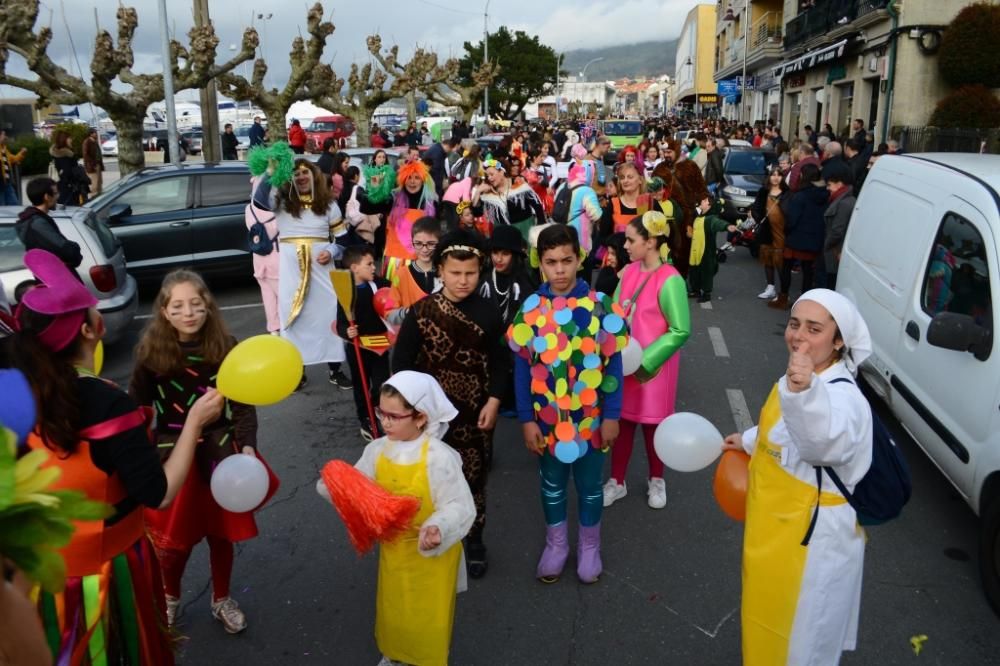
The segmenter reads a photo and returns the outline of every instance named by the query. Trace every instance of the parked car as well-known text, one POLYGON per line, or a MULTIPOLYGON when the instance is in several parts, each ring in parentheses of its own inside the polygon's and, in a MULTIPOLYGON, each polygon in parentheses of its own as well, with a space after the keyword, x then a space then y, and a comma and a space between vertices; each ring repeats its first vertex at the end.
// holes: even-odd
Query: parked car
POLYGON ((1000 156, 953 153, 882 156, 870 170, 857 201, 846 236, 837 275, 837 290, 855 302, 870 329, 873 353, 860 369, 865 382, 878 394, 916 442, 981 519, 979 563, 983 587, 991 606, 1000 615, 1000 351, 997 347, 998 310, 993 304, 993 289, 1000 287, 1000 156))
POLYGON ((501 141, 508 136, 506 133, 491 133, 474 139, 481 149, 481 154, 484 156, 494 151, 501 141))
POLYGON ((245 205, 250 201, 250 174, 246 163, 230 162, 216 163, 186 163, 145 168, 114 183, 84 206, 101 222, 106 223, 123 244, 129 272, 140 280, 157 280, 171 269, 190 266, 202 272, 250 275, 252 270, 244 218, 245 205))
MULTIPOLYGON (((125 256, 122 245, 106 225, 91 212, 82 208, 70 208, 52 211, 51 215, 63 235, 80 245, 83 262, 76 270, 82 281, 98 300, 98 309, 103 316, 106 328, 105 340, 109 345, 119 339, 132 322, 138 306, 138 291, 135 279, 126 272, 125 256)), ((21 208, 12 206, 0 207, 0 284, 11 303, 18 285, 32 278, 31 272, 24 266, 23 259, 25 248, 17 236, 15 227, 21 208)))
POLYGON ((306 134, 306 151, 312 153, 320 153, 325 139, 332 138, 336 140, 341 147, 348 147, 349 139, 355 132, 355 127, 352 120, 342 115, 336 114, 334 115, 316 117, 305 130, 306 134))
POLYGON ((197 155, 201 154, 203 146, 203 134, 201 130, 197 131, 185 132, 181 133, 182 138, 187 141, 187 150, 190 155, 197 155))
POLYGON ((101 150, 104 157, 118 157, 118 142, 117 137, 112 137, 105 140, 101 145, 101 150))
POLYGON ((765 182, 768 168, 776 159, 773 152, 739 146, 732 146, 726 150, 723 162, 725 183, 721 189, 720 194, 724 205, 722 218, 734 223, 746 218, 758 192, 765 182))

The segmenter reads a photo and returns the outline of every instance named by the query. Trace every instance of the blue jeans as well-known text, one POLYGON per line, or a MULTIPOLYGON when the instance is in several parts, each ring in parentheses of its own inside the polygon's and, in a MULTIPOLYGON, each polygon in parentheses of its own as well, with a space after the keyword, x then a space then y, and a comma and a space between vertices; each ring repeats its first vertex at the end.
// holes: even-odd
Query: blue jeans
POLYGON ((20 205, 20 202, 16 192, 12 184, 8 183, 4 183, 2 186, 2 195, 3 205, 20 205))
POLYGON ((578 509, 580 524, 584 526, 593 526, 600 522, 603 508, 602 471, 606 453, 591 447, 584 456, 570 464, 562 463, 546 449, 539 457, 539 470, 541 482, 541 496, 546 525, 553 526, 565 521, 567 514, 567 486, 571 467, 578 497, 578 509))

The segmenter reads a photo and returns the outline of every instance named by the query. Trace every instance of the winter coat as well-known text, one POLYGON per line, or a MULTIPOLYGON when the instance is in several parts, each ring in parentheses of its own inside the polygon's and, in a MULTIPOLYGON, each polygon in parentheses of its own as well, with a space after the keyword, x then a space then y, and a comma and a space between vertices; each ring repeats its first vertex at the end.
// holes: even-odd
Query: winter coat
POLYGON ((852 188, 847 185, 846 192, 831 201, 824 213, 824 226, 825 230, 824 249, 825 270, 830 273, 837 273, 839 265, 840 255, 850 220, 856 201, 852 188))
POLYGON ((785 246, 790 249, 818 253, 823 250, 824 230, 824 216, 830 195, 824 187, 808 184, 790 197, 783 210, 785 218, 785 246))

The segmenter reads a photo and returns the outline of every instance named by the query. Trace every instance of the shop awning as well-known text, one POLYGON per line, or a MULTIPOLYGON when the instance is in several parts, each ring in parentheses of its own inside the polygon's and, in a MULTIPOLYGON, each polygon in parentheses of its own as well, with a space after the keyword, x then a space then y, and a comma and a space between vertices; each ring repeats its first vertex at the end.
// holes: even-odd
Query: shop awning
POLYGON ((840 58, 844 53, 848 42, 847 38, 830 45, 807 53, 792 60, 783 63, 772 69, 774 77, 778 78, 789 73, 804 71, 824 63, 840 58))

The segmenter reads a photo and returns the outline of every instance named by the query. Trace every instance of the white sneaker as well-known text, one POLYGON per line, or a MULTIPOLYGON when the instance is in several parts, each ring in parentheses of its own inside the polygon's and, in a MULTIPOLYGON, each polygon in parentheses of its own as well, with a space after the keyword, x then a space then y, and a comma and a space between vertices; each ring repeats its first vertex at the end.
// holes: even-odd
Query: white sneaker
POLYGON ((175 626, 177 612, 180 604, 180 599, 169 595, 165 595, 167 624, 169 628, 175 626))
POLYGON ((768 284, 765 290, 759 294, 758 294, 757 298, 764 300, 771 300, 775 298, 777 294, 774 284, 768 284))
POLYGON ((735 247, 734 246, 731 242, 725 242, 719 249, 723 251, 732 252, 730 251, 735 251, 735 247))
POLYGON ((648 498, 647 502, 649 507, 655 509, 661 509, 665 507, 666 503, 666 499, 665 482, 663 478, 652 478, 648 480, 648 488, 647 492, 648 498))
POLYGON ((603 506, 608 507, 618 500, 624 498, 627 493, 627 489, 625 483, 619 484, 615 479, 610 478, 603 487, 603 506))

